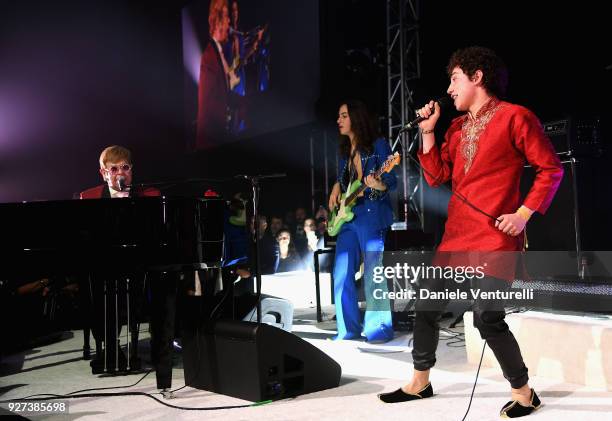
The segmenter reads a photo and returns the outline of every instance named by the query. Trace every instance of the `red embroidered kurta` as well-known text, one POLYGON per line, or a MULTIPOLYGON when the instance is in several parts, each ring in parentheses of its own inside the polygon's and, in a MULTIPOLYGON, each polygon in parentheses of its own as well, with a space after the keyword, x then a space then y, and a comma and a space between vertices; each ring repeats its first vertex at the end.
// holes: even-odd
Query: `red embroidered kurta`
MULTIPOLYGON (((524 107, 493 99, 480 109, 475 118, 466 114, 453 120, 445 135, 445 139, 441 147, 434 146, 427 154, 418 153, 421 164, 431 175, 424 175, 431 186, 436 186, 451 179, 453 192, 458 192, 474 205, 496 218, 503 214, 513 214, 522 204, 532 210, 545 213, 550 204, 563 176, 563 168, 537 117, 524 107), (537 171, 534 183, 525 199, 521 202, 519 188, 520 180, 526 161, 537 171)), ((448 217, 443 238, 437 251, 520 251, 523 245, 523 234, 513 238, 496 228, 494 220, 473 209, 453 193, 448 206, 448 217)))

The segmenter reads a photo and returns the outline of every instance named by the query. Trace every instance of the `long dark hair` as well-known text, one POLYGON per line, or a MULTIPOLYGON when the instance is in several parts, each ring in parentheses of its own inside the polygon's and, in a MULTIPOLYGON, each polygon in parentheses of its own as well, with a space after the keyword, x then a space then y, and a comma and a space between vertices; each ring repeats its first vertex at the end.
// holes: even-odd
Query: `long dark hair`
MULTIPOLYGON (((346 105, 351 123, 351 129, 355 137, 357 149, 364 152, 371 153, 373 148, 373 143, 379 135, 374 124, 371 116, 365 104, 358 100, 348 100, 341 103, 341 105, 346 105)), ((340 154, 345 157, 349 157, 351 149, 350 137, 345 135, 340 135, 340 140, 339 144, 340 154)))
POLYGON ((278 239, 282 233, 288 233, 289 235, 289 241, 287 259, 291 256, 297 255, 297 250, 293 241, 293 236, 290 230, 285 228, 282 228, 277 232, 276 237, 277 245, 280 246, 279 240, 278 239))

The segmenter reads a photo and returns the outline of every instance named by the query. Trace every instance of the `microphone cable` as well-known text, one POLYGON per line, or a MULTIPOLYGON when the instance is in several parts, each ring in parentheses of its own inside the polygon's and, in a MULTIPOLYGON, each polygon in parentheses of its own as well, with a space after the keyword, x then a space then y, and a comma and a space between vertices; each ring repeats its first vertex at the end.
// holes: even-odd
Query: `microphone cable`
MULTIPOLYGON (((486 348, 486 341, 484 341, 482 350, 474 383, 470 397, 469 403, 466 412, 461 421, 465 421, 471 407, 471 405, 474 395, 476 385, 478 380, 479 374, 481 368, 485 350, 486 348)), ((518 308, 504 313, 507 315, 518 313, 522 313, 531 310, 530 308, 518 308)))
MULTIPOLYGON (((459 191, 448 188, 445 184, 441 183, 439 184, 447 191, 456 196, 463 202, 474 210, 482 214, 492 220, 496 222, 503 222, 492 215, 481 209, 472 203, 462 194, 459 191)), ((440 182, 440 177, 435 176, 421 165, 421 163, 416 159, 406 150, 406 155, 411 161, 417 165, 417 167, 430 177, 436 181, 434 182, 440 182)))
POLYGON ((466 412, 461 421, 465 421, 466 418, 470 410, 473 399, 476 386, 478 380, 479 374, 481 367, 485 350, 486 348, 486 341, 484 341, 477 372, 475 378, 474 384, 472 389, 468 406, 466 412))

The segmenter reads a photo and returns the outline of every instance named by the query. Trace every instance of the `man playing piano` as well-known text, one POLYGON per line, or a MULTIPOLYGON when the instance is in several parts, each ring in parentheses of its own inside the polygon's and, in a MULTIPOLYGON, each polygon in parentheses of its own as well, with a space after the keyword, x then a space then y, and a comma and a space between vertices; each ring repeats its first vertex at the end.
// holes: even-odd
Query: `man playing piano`
POLYGON ((89 199, 110 198, 127 197, 160 196, 160 191, 155 188, 142 188, 132 189, 132 170, 133 166, 131 157, 131 153, 127 148, 116 145, 105 148, 102 152, 99 159, 100 167, 99 171, 105 183, 101 185, 88 189, 80 193, 80 199, 89 199))
MULTIPOLYGON (((96 342, 96 356, 91 365, 93 374, 105 372, 121 372, 127 370, 139 369, 140 365, 137 355, 138 334, 137 319, 144 294, 144 273, 119 273, 113 270, 113 262, 109 262, 102 274, 99 270, 89 276, 93 302, 92 328, 96 342), (118 338, 122 323, 124 308, 117 308, 115 298, 117 294, 119 307, 125 307, 126 279, 131 279, 130 292, 130 327, 132 331, 130 356, 126 359, 118 344, 118 338), (104 352, 100 347, 104 341, 104 352)), ((152 362, 156 369, 158 388, 165 389, 170 387, 172 364, 172 342, 174 334, 174 301, 176 297, 176 283, 162 279, 163 275, 157 272, 146 274, 151 291, 151 344, 152 362)), ((115 145, 104 148, 99 159, 99 172, 105 183, 81 192, 80 199, 100 199, 132 197, 156 197, 162 195, 157 188, 132 187, 133 167, 131 152, 125 147, 115 145)))

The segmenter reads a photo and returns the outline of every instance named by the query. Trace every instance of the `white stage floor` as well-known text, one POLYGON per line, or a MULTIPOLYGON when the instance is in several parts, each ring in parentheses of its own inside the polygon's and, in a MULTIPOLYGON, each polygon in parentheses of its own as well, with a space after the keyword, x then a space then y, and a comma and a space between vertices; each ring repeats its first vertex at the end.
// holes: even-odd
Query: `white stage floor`
MULTIPOLYGON (((341 385, 337 388, 255 407, 209 411, 192 411, 169 408, 145 396, 105 397, 70 399, 70 415, 36 417, 49 420, 99 419, 126 420, 204 419, 215 420, 403 420, 461 420, 467 408, 477 366, 468 363, 465 348, 449 336, 443 333, 438 352, 438 363, 431 376, 435 397, 421 401, 396 404, 384 404, 378 401, 375 394, 395 389, 406 380, 412 369, 409 341, 412 335, 398 334, 392 343, 381 345, 368 345, 361 341, 332 342, 325 340, 335 332, 318 329, 314 321, 314 309, 298 309, 295 314, 294 332, 321 349, 341 364, 343 372, 341 385)), ((91 374, 88 361, 81 360, 82 337, 80 332, 74 332, 73 336, 63 341, 6 357, 2 360, 0 383, 1 399, 19 398, 38 393, 64 394, 80 389, 100 387, 116 387, 135 383, 143 374, 100 378, 91 374)), ((528 418, 536 420, 607 420, 612 412, 612 393, 604 390, 532 377, 530 383, 537 391, 544 404, 541 409, 528 418)), ((498 420, 498 411, 509 399, 509 387, 498 368, 482 368, 468 420, 498 420)), ((242 400, 186 387, 176 392, 176 398, 165 402, 172 405, 196 408, 246 404, 242 400)), ((107 390, 101 392, 137 392, 156 393, 154 373, 150 373, 138 386, 107 390)), ((180 358, 176 359, 173 386, 178 389, 184 384, 180 358)), ((333 307, 325 307, 327 315, 333 311, 333 307)), ((461 333, 464 328, 458 327, 454 331, 461 333)), ((148 361, 148 350, 142 349, 148 361)))

